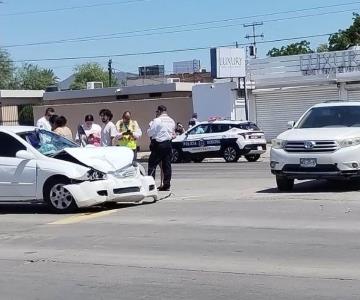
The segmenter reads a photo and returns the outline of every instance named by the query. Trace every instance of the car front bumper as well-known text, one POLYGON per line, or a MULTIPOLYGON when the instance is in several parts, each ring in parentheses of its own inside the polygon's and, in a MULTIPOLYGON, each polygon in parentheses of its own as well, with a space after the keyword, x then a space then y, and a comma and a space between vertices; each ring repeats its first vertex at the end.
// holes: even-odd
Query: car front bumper
POLYGON ((282 149, 276 149, 272 148, 270 152, 270 160, 271 172, 275 175, 282 175, 290 178, 299 179, 323 179, 340 177, 341 178, 348 178, 360 176, 360 146, 344 148, 333 152, 295 152, 297 153, 288 152, 282 149), (315 158, 317 162, 316 167, 309 167, 305 168, 300 165, 300 158, 315 158))
POLYGON ((133 178, 126 178, 122 179, 111 176, 106 180, 90 181, 86 181, 81 183, 68 185, 64 187, 71 193, 75 200, 78 207, 86 207, 107 202, 138 203, 147 198, 157 199, 158 194, 154 179, 149 176, 143 176, 139 175, 133 178))

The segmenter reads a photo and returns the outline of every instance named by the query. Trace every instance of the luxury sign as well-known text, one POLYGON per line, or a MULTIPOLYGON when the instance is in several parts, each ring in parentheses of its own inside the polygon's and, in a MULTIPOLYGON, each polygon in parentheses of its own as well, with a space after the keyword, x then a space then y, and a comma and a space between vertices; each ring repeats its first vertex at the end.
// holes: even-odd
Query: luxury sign
POLYGON ((246 77, 246 56, 244 48, 214 48, 210 50, 211 58, 211 74, 213 78, 227 78, 246 77))
POLYGON ((308 54, 300 56, 300 68, 304 76, 305 75, 331 74, 340 73, 344 73, 351 72, 360 71, 360 51, 342 51, 340 52, 334 52, 320 53, 308 54))

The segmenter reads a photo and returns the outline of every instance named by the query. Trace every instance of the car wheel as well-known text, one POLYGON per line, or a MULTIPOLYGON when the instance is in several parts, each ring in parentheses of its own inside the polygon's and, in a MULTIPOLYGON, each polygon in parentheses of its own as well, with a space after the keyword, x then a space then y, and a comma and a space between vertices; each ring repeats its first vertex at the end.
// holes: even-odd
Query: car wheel
POLYGON ((58 213, 69 213, 74 211, 78 208, 75 200, 69 191, 64 187, 70 182, 65 179, 53 179, 46 183, 44 190, 44 198, 49 207, 53 212, 58 213))
POLYGON ((294 185, 294 179, 291 179, 284 176, 281 176, 277 175, 276 178, 277 186, 279 191, 291 191, 293 189, 294 185))
POLYGON ((255 161, 259 160, 260 156, 259 154, 253 154, 251 155, 245 155, 246 160, 250 162, 257 162, 255 161))
POLYGON ((173 148, 172 151, 172 163, 180 163, 181 161, 181 155, 179 150, 175 148, 173 148))
POLYGON ((226 162, 237 162, 239 160, 240 156, 236 148, 232 146, 229 146, 225 148, 223 152, 223 158, 224 158, 226 162))

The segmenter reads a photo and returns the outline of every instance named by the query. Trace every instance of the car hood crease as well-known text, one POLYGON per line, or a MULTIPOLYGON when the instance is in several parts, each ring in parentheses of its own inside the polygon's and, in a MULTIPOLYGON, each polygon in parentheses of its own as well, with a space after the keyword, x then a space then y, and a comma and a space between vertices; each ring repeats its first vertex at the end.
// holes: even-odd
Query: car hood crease
POLYGON ((105 173, 114 172, 119 169, 123 168, 132 163, 133 159, 133 151, 125 147, 87 147, 83 148, 67 148, 63 150, 75 158, 82 163, 88 166, 97 170, 105 173))

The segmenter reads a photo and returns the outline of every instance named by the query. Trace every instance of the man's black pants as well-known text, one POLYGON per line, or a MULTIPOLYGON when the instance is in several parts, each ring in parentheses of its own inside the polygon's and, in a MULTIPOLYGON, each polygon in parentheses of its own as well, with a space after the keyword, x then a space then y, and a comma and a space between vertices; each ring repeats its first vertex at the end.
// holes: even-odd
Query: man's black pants
POLYGON ((160 142, 152 141, 151 148, 151 152, 148 163, 148 175, 153 176, 155 180, 156 167, 161 163, 163 171, 164 176, 163 185, 165 187, 170 187, 171 178, 172 174, 171 162, 172 154, 172 150, 171 141, 160 142))

